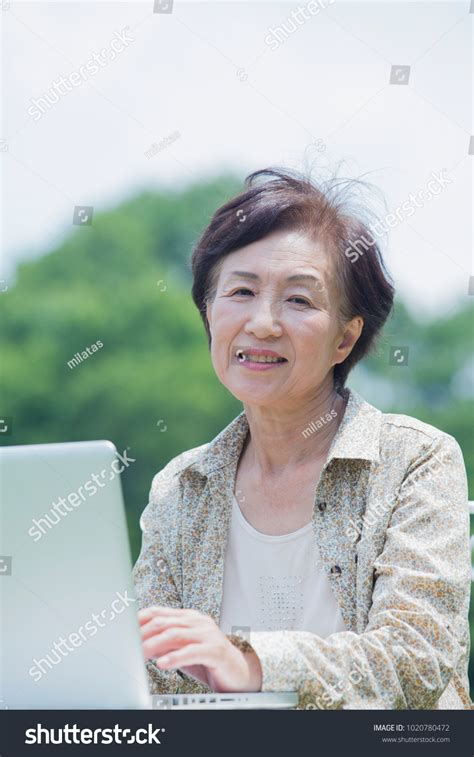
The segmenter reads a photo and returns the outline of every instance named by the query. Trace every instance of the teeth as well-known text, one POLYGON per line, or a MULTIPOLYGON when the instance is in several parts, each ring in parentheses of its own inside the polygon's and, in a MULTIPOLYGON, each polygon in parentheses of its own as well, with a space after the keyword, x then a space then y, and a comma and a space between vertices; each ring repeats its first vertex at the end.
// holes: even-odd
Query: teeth
POLYGON ((270 363, 275 363, 280 361, 278 360, 280 359, 269 356, 262 356, 248 355, 250 356, 246 356, 246 359, 251 362, 270 363))
POLYGON ((241 362, 246 361, 264 363, 273 363, 282 362, 284 358, 279 358, 270 356, 256 355, 247 355, 240 350, 235 354, 241 362))

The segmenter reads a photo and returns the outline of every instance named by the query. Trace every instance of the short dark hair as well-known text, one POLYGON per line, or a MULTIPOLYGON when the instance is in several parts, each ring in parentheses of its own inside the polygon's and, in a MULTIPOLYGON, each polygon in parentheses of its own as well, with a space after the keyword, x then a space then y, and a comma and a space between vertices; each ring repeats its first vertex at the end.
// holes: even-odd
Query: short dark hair
POLYGON ((206 303, 214 297, 221 260, 228 254, 276 231, 297 230, 326 244, 332 255, 336 277, 341 293, 339 319, 342 324, 359 315, 364 319, 363 329, 351 352, 343 362, 334 366, 333 380, 336 390, 342 389, 352 368, 374 348, 378 336, 393 307, 394 289, 383 260, 380 248, 361 214, 348 209, 346 190, 363 183, 358 179, 337 181, 333 179, 326 183, 317 183, 307 176, 286 169, 268 168, 251 173, 245 180, 244 190, 217 210, 195 246, 191 260, 193 277, 192 296, 203 320, 210 347, 211 336, 206 314, 206 303))

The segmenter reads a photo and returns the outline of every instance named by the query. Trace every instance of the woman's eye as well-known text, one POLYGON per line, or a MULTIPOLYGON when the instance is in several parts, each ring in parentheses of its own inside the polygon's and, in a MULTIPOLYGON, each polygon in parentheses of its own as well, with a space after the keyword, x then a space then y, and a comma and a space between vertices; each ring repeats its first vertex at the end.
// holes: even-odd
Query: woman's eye
POLYGON ((297 304, 302 304, 310 306, 311 304, 310 302, 303 298, 298 296, 295 296, 288 299, 292 301, 297 301, 297 304))
POLYGON ((253 292, 249 289, 245 288, 241 288, 234 291, 231 296, 238 294, 243 292, 253 294, 253 292))
MULTIPOLYGON (((241 296, 245 296, 249 295, 254 296, 254 292, 247 288, 243 287, 233 291, 230 296, 234 296, 236 295, 241 296)), ((311 302, 300 296, 295 296, 287 299, 290 301, 294 301, 300 305, 305 305, 309 307, 311 306, 311 302)))

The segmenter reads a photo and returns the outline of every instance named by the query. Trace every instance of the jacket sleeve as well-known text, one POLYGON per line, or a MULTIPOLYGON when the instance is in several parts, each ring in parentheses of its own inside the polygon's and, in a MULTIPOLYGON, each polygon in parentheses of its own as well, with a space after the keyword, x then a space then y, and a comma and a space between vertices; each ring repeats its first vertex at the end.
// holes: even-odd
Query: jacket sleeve
MULTIPOLYGON (((140 526, 142 533, 141 551, 133 570, 133 577, 139 610, 156 605, 179 608, 183 607, 180 589, 180 559, 175 545, 180 544, 179 531, 179 519, 176 515, 179 503, 179 496, 175 493, 177 485, 173 483, 173 472, 171 463, 153 478, 149 501, 140 518, 140 526)), ((150 693, 154 695, 184 693, 208 693, 210 689, 193 678, 176 670, 166 671, 159 669, 151 659, 146 664, 150 693)))
POLYGON ((470 588, 469 516, 466 473, 460 448, 454 437, 440 433, 409 466, 398 492, 386 533, 384 548, 374 563, 376 576, 366 630, 359 634, 348 631, 333 634, 324 639, 312 633, 288 631, 250 633, 250 643, 259 657, 263 673, 262 691, 277 690, 296 690, 300 697, 300 707, 310 709, 432 709, 451 679, 462 652, 453 627, 461 618, 467 622, 470 588))

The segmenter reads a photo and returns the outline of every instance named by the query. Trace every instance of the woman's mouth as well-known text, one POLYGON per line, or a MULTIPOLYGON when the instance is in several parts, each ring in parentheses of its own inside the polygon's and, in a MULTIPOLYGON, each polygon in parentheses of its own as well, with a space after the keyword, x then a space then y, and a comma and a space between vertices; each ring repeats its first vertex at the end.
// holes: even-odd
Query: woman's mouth
POLYGON ((246 351, 239 348, 235 353, 238 363, 248 368, 255 370, 267 370, 276 366, 281 365, 287 362, 286 358, 279 356, 275 353, 271 354, 271 351, 257 350, 252 350, 246 351), (264 354, 267 352, 270 354, 264 354))

